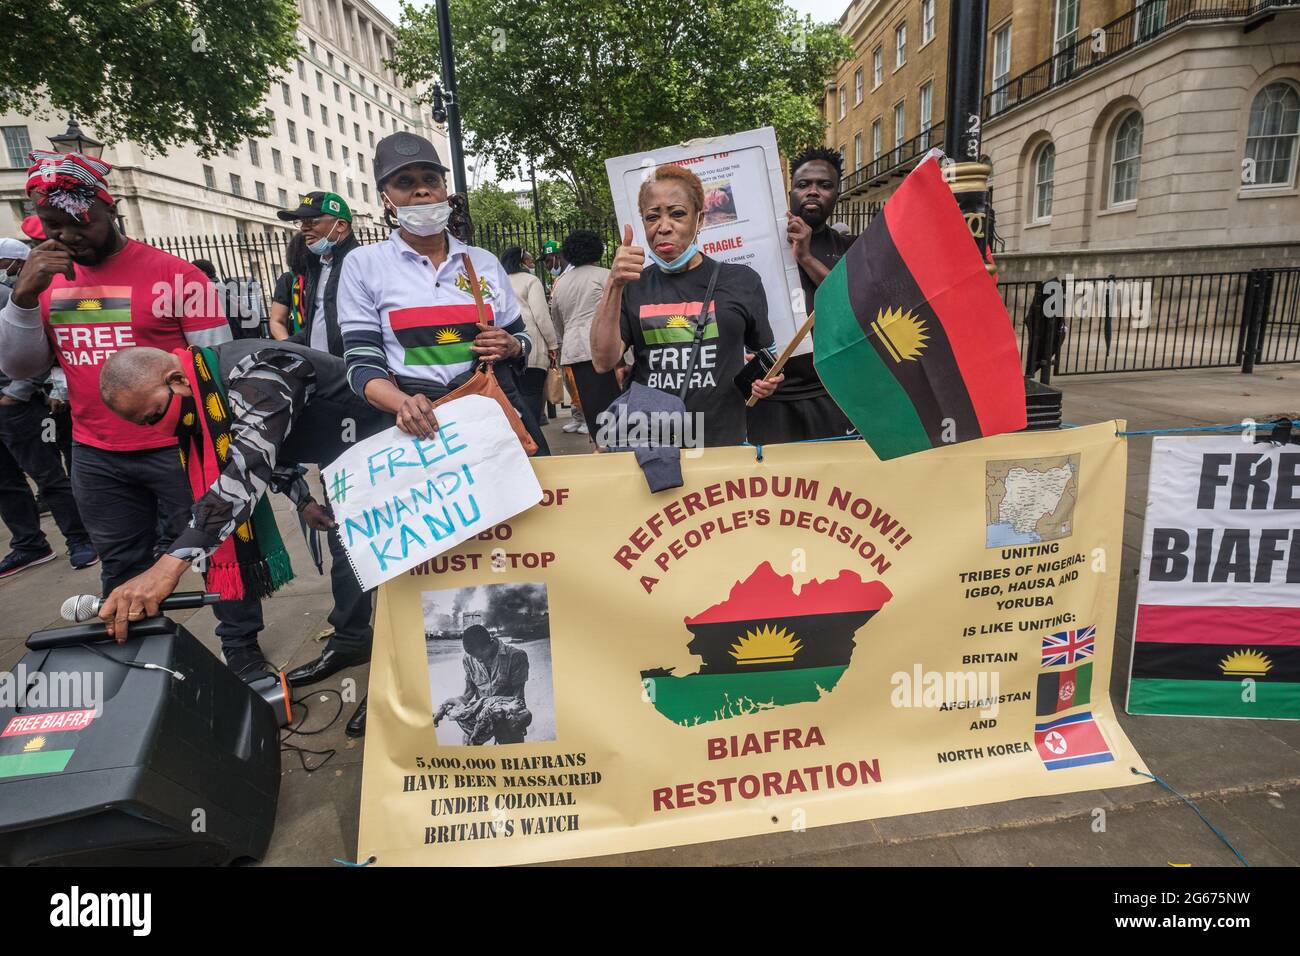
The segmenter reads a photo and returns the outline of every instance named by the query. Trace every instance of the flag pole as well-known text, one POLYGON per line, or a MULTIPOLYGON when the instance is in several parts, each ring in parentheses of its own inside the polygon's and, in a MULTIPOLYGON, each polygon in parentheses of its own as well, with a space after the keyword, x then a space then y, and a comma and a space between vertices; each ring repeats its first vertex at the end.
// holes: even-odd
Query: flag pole
MULTIPOLYGON (((791 356, 794 350, 813 327, 815 313, 809 313, 805 321, 790 342, 782 352, 773 366, 764 377, 764 381, 770 380, 780 374, 787 361, 791 356)), ((759 399, 751 394, 746 403, 746 407, 752 407, 759 399)))

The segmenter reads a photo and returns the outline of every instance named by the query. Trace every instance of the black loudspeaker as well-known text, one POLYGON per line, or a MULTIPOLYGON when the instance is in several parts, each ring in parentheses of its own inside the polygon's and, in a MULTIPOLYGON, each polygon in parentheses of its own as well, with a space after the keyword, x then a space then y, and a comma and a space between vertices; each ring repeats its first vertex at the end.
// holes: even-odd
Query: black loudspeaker
POLYGON ((0 706, 0 865, 217 865, 264 856, 273 830, 280 780, 279 725, 273 708, 178 624, 160 616, 131 626, 129 639, 121 646, 106 639, 102 623, 40 631, 28 638, 29 651, 12 673, 23 682, 28 706, 0 706), (94 695, 96 680, 102 688, 98 715, 68 697, 73 686, 94 695), (62 687, 56 707, 34 695, 62 687))

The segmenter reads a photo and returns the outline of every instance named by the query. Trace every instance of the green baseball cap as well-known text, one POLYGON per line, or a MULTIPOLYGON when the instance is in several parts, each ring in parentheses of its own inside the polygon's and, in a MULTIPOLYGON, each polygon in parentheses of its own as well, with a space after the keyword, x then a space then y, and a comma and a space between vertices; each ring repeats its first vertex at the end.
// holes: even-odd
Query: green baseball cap
POLYGON ((300 196, 300 206, 293 210, 279 210, 276 215, 283 221, 288 221, 312 218, 322 215, 330 215, 347 222, 352 223, 352 215, 345 201, 338 194, 331 192, 314 191, 300 196))
POLYGON ((561 244, 554 240, 547 240, 542 247, 542 256, 560 253, 561 249, 561 244))

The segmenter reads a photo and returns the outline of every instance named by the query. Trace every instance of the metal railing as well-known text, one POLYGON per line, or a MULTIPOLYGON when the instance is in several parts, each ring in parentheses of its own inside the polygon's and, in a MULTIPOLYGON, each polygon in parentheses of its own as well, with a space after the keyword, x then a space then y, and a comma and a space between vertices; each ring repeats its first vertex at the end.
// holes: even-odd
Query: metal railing
POLYGON ((1056 51, 1054 55, 988 93, 985 98, 984 115, 987 120, 1079 77, 1105 63, 1190 21, 1243 19, 1266 13, 1269 9, 1300 6, 1300 0, 1146 0, 1141 5, 1056 51))
POLYGON ((841 182, 841 195, 848 195, 854 191, 868 188, 889 177, 903 172, 907 166, 920 159, 931 147, 941 147, 944 140, 944 123, 940 121, 928 129, 909 139, 867 164, 842 177, 841 182))
POLYGON ((1016 330, 1027 375, 1039 374, 1045 383, 1055 375, 1225 367, 1236 366, 1249 373, 1256 364, 1300 362, 1300 268, 1272 268, 1237 272, 1091 278, 1059 277, 1040 282, 1002 282, 998 286, 1016 330))

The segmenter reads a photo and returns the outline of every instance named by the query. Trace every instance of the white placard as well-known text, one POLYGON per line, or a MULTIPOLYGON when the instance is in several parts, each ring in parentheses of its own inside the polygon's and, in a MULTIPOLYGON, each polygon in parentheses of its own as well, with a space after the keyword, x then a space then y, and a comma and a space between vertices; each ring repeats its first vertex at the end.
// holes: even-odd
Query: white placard
POLYGON ((362 587, 369 590, 540 502, 543 493, 526 455, 498 403, 484 396, 471 395, 442 405, 435 411, 440 430, 432 440, 413 438, 395 427, 360 442, 322 470, 341 541, 362 587))
MULTIPOLYGON (((698 241, 702 252, 723 262, 745 264, 761 276, 768 303, 769 320, 779 354, 806 319, 806 308, 797 266, 787 239, 788 203, 774 130, 768 127, 727 136, 704 138, 647 152, 606 159, 606 166, 620 231, 624 224, 632 224, 636 245, 647 246, 636 200, 642 183, 658 165, 678 164, 694 172, 702 180, 706 202, 705 223, 698 241)), ((807 336, 793 354, 811 353, 812 340, 807 336)))

